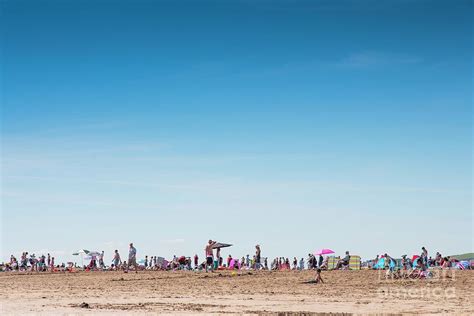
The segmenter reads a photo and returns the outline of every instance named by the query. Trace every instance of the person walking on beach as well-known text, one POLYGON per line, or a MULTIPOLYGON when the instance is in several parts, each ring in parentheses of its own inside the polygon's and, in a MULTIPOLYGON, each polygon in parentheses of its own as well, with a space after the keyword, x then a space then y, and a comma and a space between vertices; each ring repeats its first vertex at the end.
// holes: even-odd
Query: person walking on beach
POLYGON ((210 239, 208 242, 208 243, 205 248, 206 262, 206 267, 205 265, 206 271, 207 273, 208 271, 209 266, 212 273, 213 272, 214 258, 213 251, 213 247, 217 242, 210 239))
POLYGON ((130 266, 134 266, 136 274, 137 272, 138 274, 138 266, 136 260, 136 249, 133 245, 133 243, 130 243, 129 252, 128 262, 128 266, 127 270, 129 270, 130 266))
POLYGON ((113 259, 113 263, 115 270, 118 270, 121 263, 121 260, 118 250, 115 250, 113 259))

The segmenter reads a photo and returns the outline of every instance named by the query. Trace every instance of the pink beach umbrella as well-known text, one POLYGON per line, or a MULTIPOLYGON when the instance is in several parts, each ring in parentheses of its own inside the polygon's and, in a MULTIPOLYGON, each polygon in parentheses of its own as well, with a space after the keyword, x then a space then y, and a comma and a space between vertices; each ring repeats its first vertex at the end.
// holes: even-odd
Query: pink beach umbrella
POLYGON ((324 248, 322 249, 321 249, 315 252, 315 255, 324 255, 336 253, 333 250, 324 248))

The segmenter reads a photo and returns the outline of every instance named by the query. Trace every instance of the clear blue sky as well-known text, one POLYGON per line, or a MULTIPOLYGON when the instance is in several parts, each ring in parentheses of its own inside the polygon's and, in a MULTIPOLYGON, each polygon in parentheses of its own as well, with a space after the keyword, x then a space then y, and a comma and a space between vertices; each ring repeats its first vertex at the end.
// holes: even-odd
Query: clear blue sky
POLYGON ((111 251, 116 247, 124 254, 130 241, 136 244, 139 255, 203 254, 203 246, 209 238, 236 244, 231 253, 235 256, 254 252, 254 244, 261 243, 264 256, 302 256, 320 247, 332 248, 340 255, 345 249, 368 258, 385 251, 395 256, 420 252, 421 246, 449 255, 473 250, 472 173, 473 1, 64 1, 1 1, 1 5, 2 201, 2 258, 24 251, 50 251, 61 259, 80 248, 111 251))

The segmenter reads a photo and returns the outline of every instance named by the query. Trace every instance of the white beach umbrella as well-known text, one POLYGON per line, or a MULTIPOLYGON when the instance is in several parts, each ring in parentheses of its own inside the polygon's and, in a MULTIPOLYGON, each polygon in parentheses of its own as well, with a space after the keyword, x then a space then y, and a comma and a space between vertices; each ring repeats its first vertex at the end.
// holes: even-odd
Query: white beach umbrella
POLYGON ((90 253, 90 251, 85 249, 80 249, 80 250, 72 254, 73 255, 88 254, 90 253))
POLYGON ((84 254, 88 254, 91 252, 88 250, 84 249, 80 249, 80 250, 72 254, 76 256, 81 255, 82 266, 84 266, 84 254))

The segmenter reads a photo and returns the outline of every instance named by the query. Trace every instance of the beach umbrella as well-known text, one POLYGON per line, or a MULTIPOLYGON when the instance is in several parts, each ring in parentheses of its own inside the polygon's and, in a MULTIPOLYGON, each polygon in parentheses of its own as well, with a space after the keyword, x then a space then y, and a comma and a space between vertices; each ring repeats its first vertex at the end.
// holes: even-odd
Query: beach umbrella
POLYGON ((72 254, 76 256, 81 255, 82 265, 83 267, 84 265, 84 254, 88 254, 91 252, 88 250, 84 249, 80 249, 80 250, 72 254))
POLYGON ((325 248, 324 248, 322 249, 321 249, 315 252, 315 255, 324 255, 336 253, 333 250, 325 248))
POLYGON ((232 244, 221 243, 219 242, 215 244, 214 244, 212 248, 215 249, 220 248, 224 248, 232 246, 232 244))
POLYGON ((85 249, 80 249, 80 250, 72 254, 73 255, 88 254, 89 254, 90 251, 85 249))

